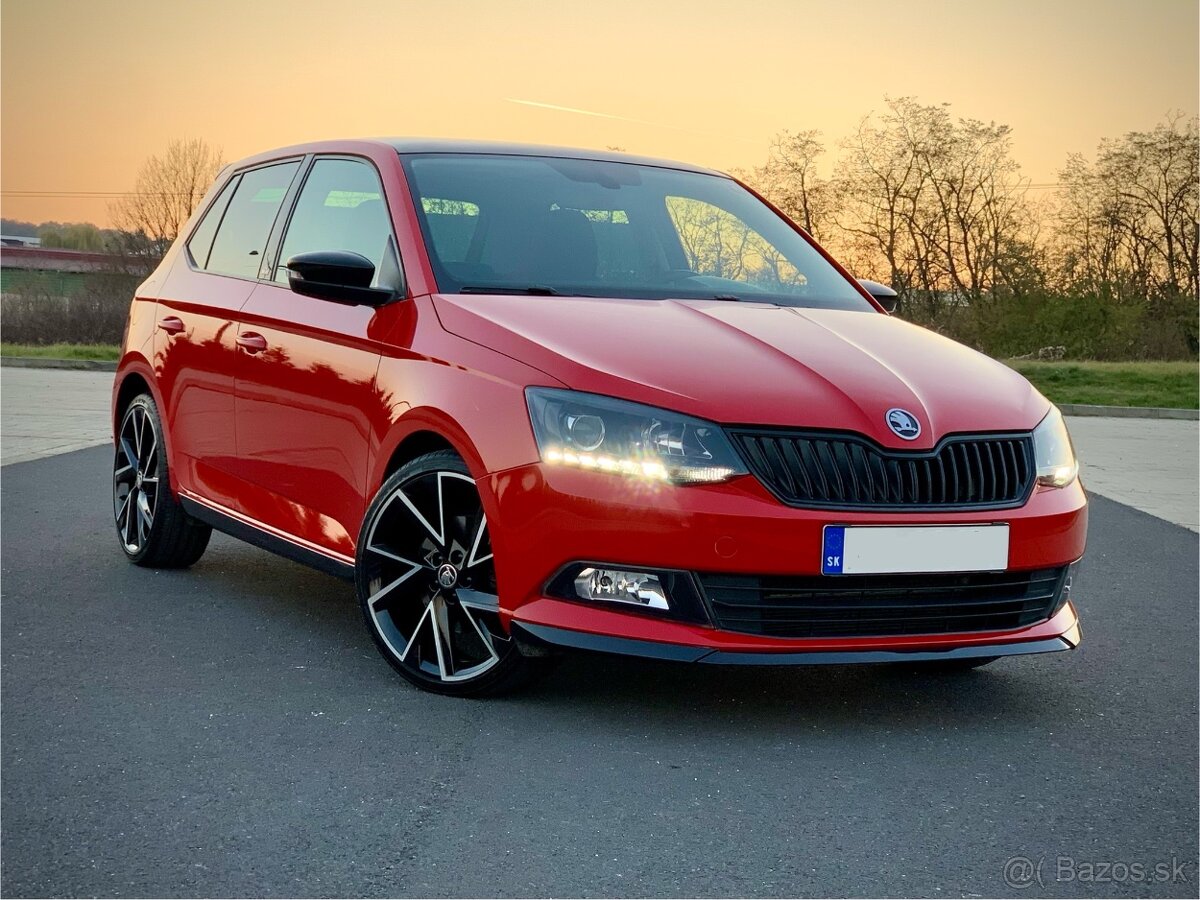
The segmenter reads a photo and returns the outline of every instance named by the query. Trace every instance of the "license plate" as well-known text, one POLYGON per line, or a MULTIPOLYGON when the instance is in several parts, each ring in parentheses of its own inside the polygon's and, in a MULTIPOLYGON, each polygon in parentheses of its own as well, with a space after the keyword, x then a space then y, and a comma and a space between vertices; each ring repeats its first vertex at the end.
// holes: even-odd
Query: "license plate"
POLYGON ((1004 571, 1008 566, 1009 527, 1006 523, 963 526, 856 526, 826 525, 823 532, 822 573, 827 575, 1004 571))

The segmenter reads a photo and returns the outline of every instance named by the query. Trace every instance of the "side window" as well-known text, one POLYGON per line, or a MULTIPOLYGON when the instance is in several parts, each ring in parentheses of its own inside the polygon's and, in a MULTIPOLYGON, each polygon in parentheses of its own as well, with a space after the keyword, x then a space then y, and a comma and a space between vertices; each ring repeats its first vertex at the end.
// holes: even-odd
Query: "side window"
POLYGON ((807 278, 782 255, 780 251, 764 237, 726 209, 707 202, 691 198, 668 196, 666 200, 667 209, 685 255, 688 268, 695 274, 758 285, 768 290, 790 293, 801 292, 807 285, 807 278))
POLYGON ((286 261, 296 254, 313 251, 343 250, 359 253, 375 265, 374 286, 378 286, 383 262, 392 236, 390 219, 376 171, 368 162, 343 159, 318 159, 313 165, 301 190, 284 238, 274 276, 276 282, 287 283, 286 261))
POLYGON ((187 242, 187 248, 194 265, 202 269, 206 268, 213 241, 219 224, 240 179, 241 175, 235 175, 225 186, 211 205, 187 242))
POLYGON ((228 205, 213 242, 205 268, 212 272, 257 279, 266 243, 277 213, 289 186, 299 166, 299 160, 253 170, 243 173, 228 205))

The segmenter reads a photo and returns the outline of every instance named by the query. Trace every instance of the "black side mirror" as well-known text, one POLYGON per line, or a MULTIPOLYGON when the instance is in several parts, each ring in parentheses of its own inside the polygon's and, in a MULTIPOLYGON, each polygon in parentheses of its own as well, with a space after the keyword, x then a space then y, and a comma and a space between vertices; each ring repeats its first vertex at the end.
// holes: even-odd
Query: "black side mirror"
POLYGON ((313 251, 295 255, 286 262, 290 290, 303 295, 345 304, 377 306, 395 299, 396 290, 370 287, 376 270, 372 262, 360 254, 349 251, 313 251))
POLYGON ((895 311, 899 298, 897 292, 890 287, 880 283, 859 277, 858 282, 889 314, 895 311))

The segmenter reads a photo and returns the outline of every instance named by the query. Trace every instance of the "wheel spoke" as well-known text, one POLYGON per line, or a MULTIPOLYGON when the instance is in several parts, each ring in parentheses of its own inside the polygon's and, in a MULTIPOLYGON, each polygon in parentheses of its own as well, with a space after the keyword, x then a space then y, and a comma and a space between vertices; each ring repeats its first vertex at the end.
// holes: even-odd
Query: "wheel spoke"
POLYGON ((135 407, 131 420, 134 441, 137 454, 139 461, 142 457, 142 432, 144 427, 145 415, 143 411, 141 423, 138 422, 138 416, 139 408, 135 407))
POLYGON ((128 546, 136 546, 134 539, 135 524, 136 518, 136 507, 138 490, 134 487, 127 498, 127 505, 124 532, 125 541, 128 546))
POLYGON ((498 613, 499 609, 499 600, 497 595, 477 591, 461 587, 456 589, 456 594, 461 605, 467 607, 485 612, 498 613))
POLYGON ((122 434, 120 441, 121 452, 125 455, 127 462, 136 470, 140 469, 140 464, 137 452, 126 437, 122 434))
POLYGON ((140 542, 144 542, 148 536, 153 523, 153 512, 149 505, 149 501, 144 491, 139 491, 137 501, 138 525, 138 530, 140 542))
POLYGON ((481 557, 477 556, 481 542, 487 526, 486 515, 481 515, 480 521, 468 559, 464 567, 470 568, 493 558, 491 553, 481 557))
POLYGON ((427 563, 413 561, 398 555, 376 544, 372 544, 367 547, 367 551, 413 567, 431 569, 434 568, 427 563))
POLYGON ((452 662, 449 658, 450 654, 448 624, 445 603, 439 596, 435 596, 430 603, 433 636, 438 666, 442 680, 446 680, 451 676, 452 662), (446 644, 444 649, 441 637, 441 633, 445 633, 446 644))
POLYGON ((125 465, 114 471, 114 481, 119 484, 125 484, 132 483, 136 477, 136 471, 133 465, 125 465))
POLYGON ((424 611, 414 627, 412 635, 409 639, 403 651, 399 656, 401 662, 406 661, 409 653, 418 640, 420 635, 422 624, 431 619, 432 611, 432 604, 427 604, 424 611))
POLYGON ((149 474, 151 470, 151 464, 157 451, 157 436, 151 424, 150 429, 150 436, 151 442, 148 449, 144 454, 145 463, 143 473, 144 476, 149 474))
MULTIPOLYGON (((405 494, 402 489, 397 491, 396 496, 434 539, 438 546, 445 546, 444 531, 436 530, 405 494)), ((442 498, 440 480, 438 487, 439 513, 439 519, 441 516, 442 498)), ((444 526, 444 522, 438 523, 444 526)))
POLYGON ((478 635, 481 641, 491 657, 498 660, 499 656, 493 644, 491 635, 486 626, 481 627, 480 623, 476 619, 471 613, 468 607, 460 601, 460 605, 464 616, 478 635))
POLYGON ((401 584, 407 581, 415 574, 420 571, 422 567, 418 565, 410 563, 412 567, 406 572, 370 596, 368 601, 373 610, 378 611, 382 602, 391 591, 401 584))
POLYGON ((123 517, 128 514, 130 507, 130 502, 133 497, 133 490, 125 495, 116 513, 116 519, 119 528, 124 529, 124 524, 123 517))

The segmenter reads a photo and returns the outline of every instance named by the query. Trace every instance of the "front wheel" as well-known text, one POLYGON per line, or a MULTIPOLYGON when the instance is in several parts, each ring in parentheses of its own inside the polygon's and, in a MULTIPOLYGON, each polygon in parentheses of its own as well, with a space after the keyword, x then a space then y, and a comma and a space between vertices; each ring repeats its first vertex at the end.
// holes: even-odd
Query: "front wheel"
POLYGON ((523 656, 513 640, 501 627, 495 574, 488 525, 475 484, 461 458, 451 451, 438 451, 408 462, 387 480, 368 509, 359 541, 355 576, 357 592, 366 623, 382 655, 406 680, 427 691, 462 696, 477 696, 500 693, 526 681, 539 660, 523 656))

